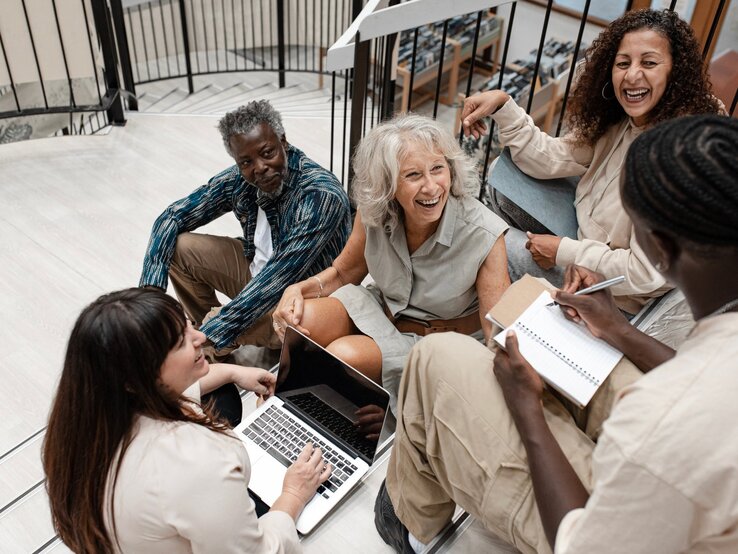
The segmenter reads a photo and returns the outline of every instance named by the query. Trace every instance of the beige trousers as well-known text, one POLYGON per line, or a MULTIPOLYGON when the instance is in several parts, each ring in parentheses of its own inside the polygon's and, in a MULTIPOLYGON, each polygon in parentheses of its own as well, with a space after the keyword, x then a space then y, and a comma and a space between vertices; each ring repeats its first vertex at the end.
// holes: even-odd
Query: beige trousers
MULTIPOLYGON (((221 307, 215 293, 216 290, 231 298, 237 296, 250 281, 252 277, 249 268, 250 262, 244 255, 242 242, 233 238, 191 233, 183 233, 178 236, 174 254, 170 263, 169 276, 172 281, 175 291, 186 312, 194 322, 199 325, 216 314, 221 307)), ((248 344, 275 349, 281 348, 281 343, 272 326, 272 309, 254 322, 252 326, 242 332, 231 347, 218 351, 216 355, 223 355, 242 345, 248 344)))
MULTIPOLYGON (((525 553, 545 553, 550 552, 535 501, 525 450, 492 370, 493 353, 472 338, 454 333, 441 333, 424 338, 410 352, 400 386, 398 408, 400 416, 387 475, 387 489, 398 516, 412 534, 422 542, 428 542, 449 523, 457 504, 483 523, 491 531, 525 553)), ((586 488, 591 491, 591 460, 594 441, 578 428, 572 416, 554 396, 547 391, 544 395, 544 414, 550 428, 586 488)), ((603 411, 608 411, 615 394, 607 392, 599 396, 602 403, 610 403, 607 409, 597 408, 598 418, 604 419, 603 411)), ((634 370, 614 381, 620 387, 635 380, 640 374, 634 370)))

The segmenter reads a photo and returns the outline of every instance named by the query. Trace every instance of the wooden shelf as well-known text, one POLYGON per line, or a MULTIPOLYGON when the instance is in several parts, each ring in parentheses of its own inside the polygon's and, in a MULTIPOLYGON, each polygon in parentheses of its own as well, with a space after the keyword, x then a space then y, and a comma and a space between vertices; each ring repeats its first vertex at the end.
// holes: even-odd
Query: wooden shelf
MULTIPOLYGON (((472 57, 473 42, 469 42, 465 45, 453 38, 447 38, 447 42, 443 64, 443 75, 448 74, 449 78, 445 86, 445 93, 440 100, 447 105, 452 105, 456 98, 461 64, 468 60, 472 57)), ((490 47, 494 47, 494 64, 498 66, 499 53, 502 25, 502 19, 493 31, 479 36, 477 48, 478 53, 490 47)), ((410 63, 398 66, 397 73, 396 85, 402 88, 402 97, 399 110, 404 112, 410 109, 409 103, 410 89, 406 84, 410 82, 410 63)), ((413 80, 413 92, 417 91, 438 77, 439 62, 436 62, 415 73, 413 80)))

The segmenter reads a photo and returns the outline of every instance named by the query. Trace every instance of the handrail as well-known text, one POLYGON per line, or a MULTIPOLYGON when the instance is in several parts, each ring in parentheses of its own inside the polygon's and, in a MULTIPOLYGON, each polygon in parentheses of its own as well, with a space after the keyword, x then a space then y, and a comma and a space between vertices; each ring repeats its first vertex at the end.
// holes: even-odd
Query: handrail
POLYGON ((456 0, 452 2, 445 0, 411 0, 411 1, 383 9, 368 16, 361 22, 358 30, 361 36, 361 40, 367 40, 415 28, 422 25, 436 22, 469 13, 496 7, 510 3, 512 0, 456 0))
POLYGON ((334 71, 354 68, 355 42, 356 35, 360 34, 361 41, 368 40, 415 28, 423 25, 469 13, 496 7, 512 2, 509 0, 456 0, 452 2, 445 0, 413 0, 387 8, 388 0, 370 0, 360 14, 346 31, 329 49, 327 55, 327 69, 334 71))
POLYGON ((369 0, 362 10, 347 29, 334 43, 327 51, 326 60, 326 67, 327 71, 339 71, 353 68, 354 64, 355 46, 355 38, 361 23, 377 9, 382 9, 388 5, 389 0, 369 0))

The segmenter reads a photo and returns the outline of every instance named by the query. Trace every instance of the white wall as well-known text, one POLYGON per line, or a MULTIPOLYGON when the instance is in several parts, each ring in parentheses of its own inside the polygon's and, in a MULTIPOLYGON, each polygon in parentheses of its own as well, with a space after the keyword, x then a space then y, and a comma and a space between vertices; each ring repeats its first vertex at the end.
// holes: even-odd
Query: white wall
MULTIPOLYGON (((2 0, 0 4, 0 31, 14 82, 18 84, 40 81, 21 0, 2 0)), ((59 33, 54 17, 51 0, 25 0, 41 72, 45 81, 67 80, 59 33)), ((57 9, 63 42, 71 78, 76 79, 94 76, 95 64, 91 56, 82 3, 76 2, 57 2, 57 9)), ((10 85, 10 77, 4 60, 0 59, 0 86, 10 85)), ((89 0, 85 0, 89 20, 92 25, 92 15, 89 0)))

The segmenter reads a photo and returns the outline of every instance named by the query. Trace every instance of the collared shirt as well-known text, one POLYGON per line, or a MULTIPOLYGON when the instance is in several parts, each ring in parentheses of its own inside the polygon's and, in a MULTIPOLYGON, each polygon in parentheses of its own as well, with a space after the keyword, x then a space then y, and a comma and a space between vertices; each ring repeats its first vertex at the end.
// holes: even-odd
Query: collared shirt
POLYGON ((499 126, 500 141, 509 148, 515 164, 527 175, 540 179, 550 179, 560 177, 581 176, 576 192, 575 206, 579 228, 577 240, 563 237, 556 255, 556 264, 562 267, 574 263, 602 273, 608 278, 625 275, 627 281, 611 289, 619 308, 635 314, 650 298, 660 296, 672 288, 652 265, 636 240, 632 222, 622 206, 619 189, 619 179, 628 147, 643 130, 633 124, 630 117, 613 126, 592 146, 574 146, 571 136, 555 138, 539 130, 528 114, 511 99, 492 116, 499 126))
POLYGON ((144 262, 139 286, 152 285, 166 290, 169 264, 174 252, 178 234, 195 230, 230 211, 238 218, 244 233, 243 243, 245 257, 252 261, 255 254, 254 238, 259 205, 264 211, 270 224, 274 252, 261 271, 219 313, 200 328, 218 349, 228 346, 261 316, 276 305, 287 286, 328 267, 343 248, 351 230, 350 208, 347 195, 334 175, 306 157, 302 151, 289 144, 287 151, 288 176, 281 195, 273 200, 245 181, 235 165, 223 171, 185 198, 171 204, 155 221, 144 262))
POLYGON ((495 242, 507 229, 507 224, 474 198, 449 196, 436 232, 411 254, 408 250, 403 222, 399 221, 392 226, 366 228, 365 257, 369 271, 392 313, 423 320, 456 318, 472 313, 478 309, 476 281, 479 270, 495 242))
MULTIPOLYGON (((152 554, 190 554, 194 552, 241 553, 248 552, 290 554, 302 552, 294 522, 286 512, 272 511, 259 518, 247 491, 251 471, 249 458, 243 443, 231 433, 218 433, 196 423, 164 421, 140 415, 134 424, 132 440, 124 455, 115 482, 113 470, 109 475, 105 493, 106 508, 104 513, 107 530, 112 531, 114 520, 120 547, 116 552, 146 552, 152 554), (113 512, 108 511, 114 482, 113 512)), ((184 396, 199 402, 201 389, 198 382, 184 392, 184 396)), ((117 455, 113 467, 117 466, 117 455)))
POLYGON ((673 358, 650 372, 622 391, 612 414, 605 423, 593 456, 593 492, 584 508, 573 510, 564 517, 557 532, 555 550, 557 554, 606 552, 610 553, 659 552, 738 553, 738 433, 735 428, 738 414, 738 312, 701 319, 673 358))

